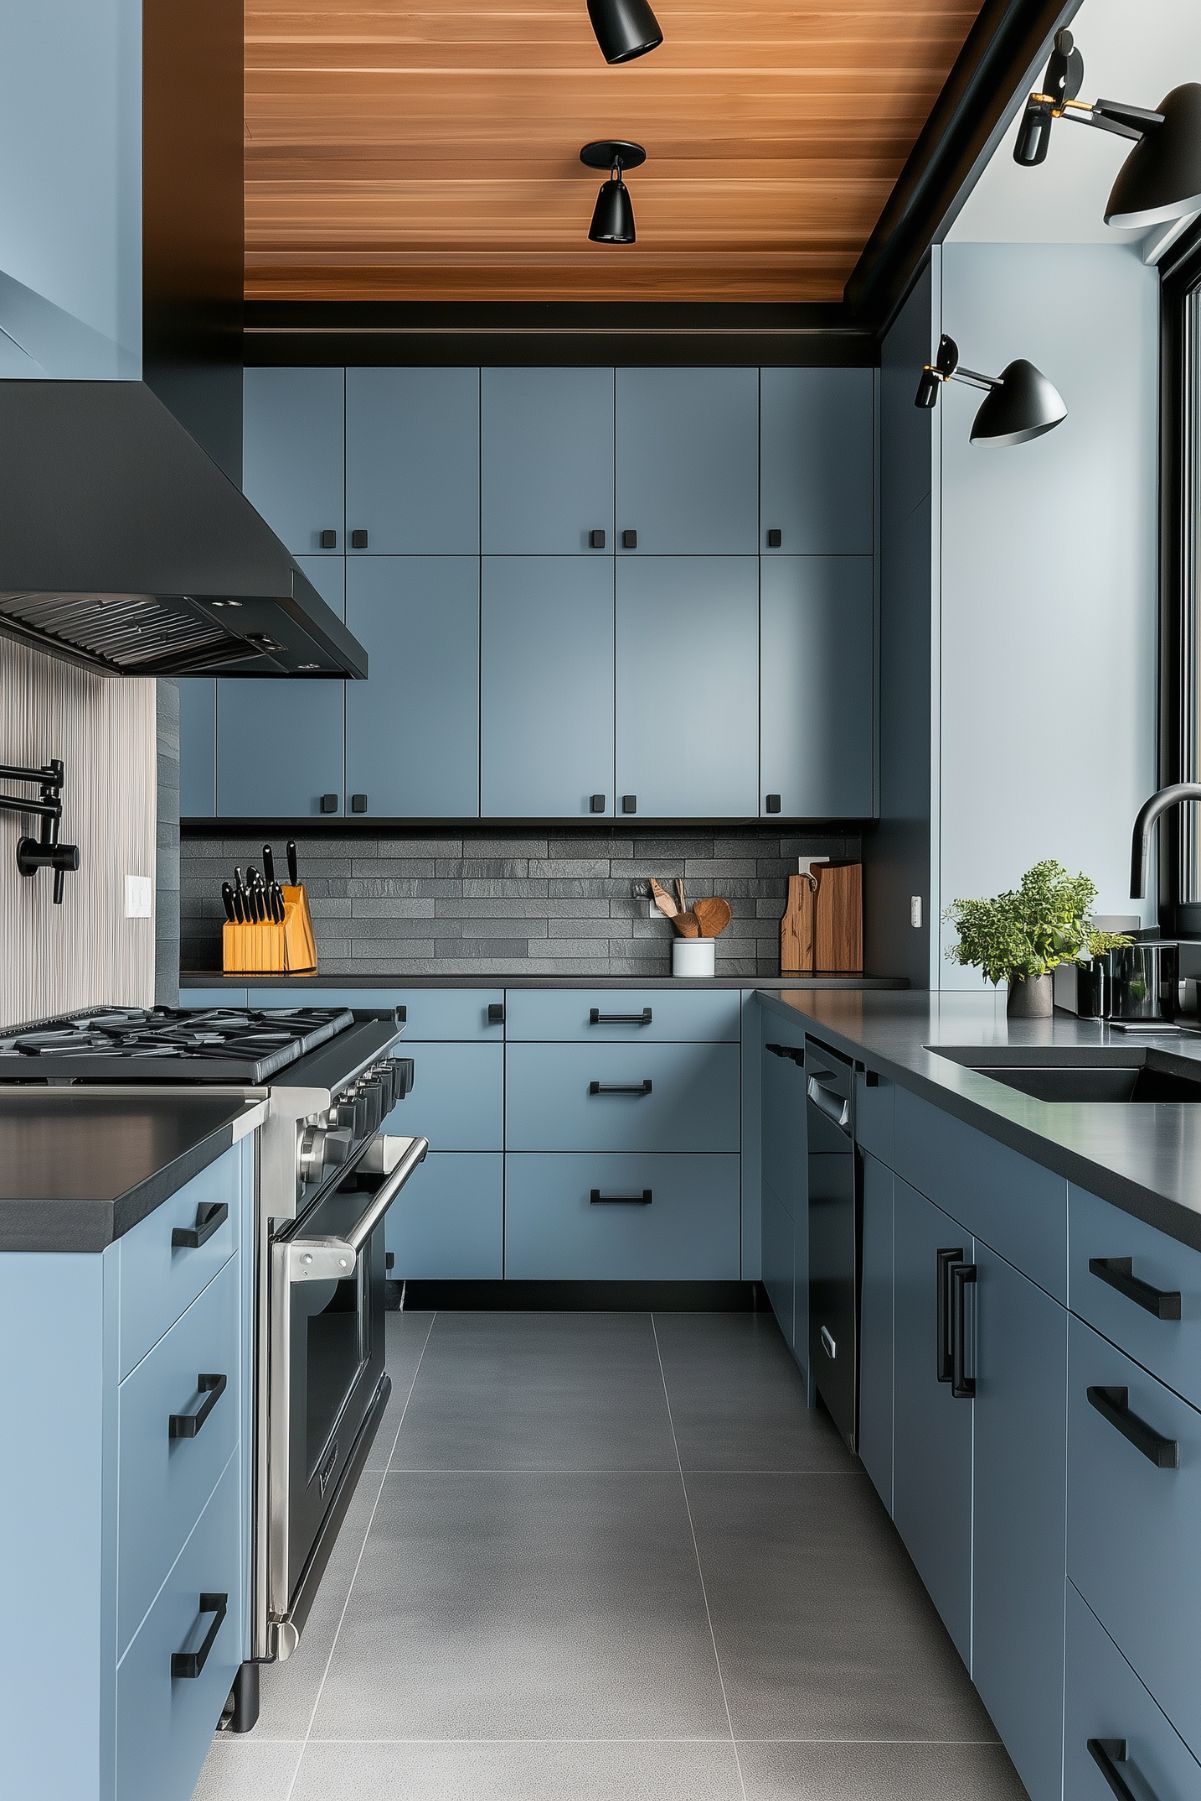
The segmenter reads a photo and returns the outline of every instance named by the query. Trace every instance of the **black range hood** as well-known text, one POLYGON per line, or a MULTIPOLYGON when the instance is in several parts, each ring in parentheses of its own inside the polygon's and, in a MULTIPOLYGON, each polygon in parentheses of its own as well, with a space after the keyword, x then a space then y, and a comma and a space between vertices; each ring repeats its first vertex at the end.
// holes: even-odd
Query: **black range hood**
POLYGON ((263 519, 145 383, 133 381, 0 381, 0 634, 114 676, 366 677, 368 655, 318 593, 263 519))

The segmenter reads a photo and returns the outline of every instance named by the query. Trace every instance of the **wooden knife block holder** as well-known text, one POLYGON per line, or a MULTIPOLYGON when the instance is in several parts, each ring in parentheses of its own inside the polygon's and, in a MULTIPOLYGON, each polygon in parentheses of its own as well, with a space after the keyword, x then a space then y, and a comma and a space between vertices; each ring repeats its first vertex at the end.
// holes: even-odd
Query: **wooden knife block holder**
POLYGON ((317 966, 315 937, 304 885, 283 885, 285 910, 283 924, 268 921, 255 923, 225 922, 223 930, 223 968, 226 973, 254 974, 313 973, 317 966))
POLYGON ((862 974, 863 962, 862 864, 857 863, 817 864, 810 875, 789 876, 787 904, 780 923, 780 971, 782 975, 809 975, 817 973, 862 974))

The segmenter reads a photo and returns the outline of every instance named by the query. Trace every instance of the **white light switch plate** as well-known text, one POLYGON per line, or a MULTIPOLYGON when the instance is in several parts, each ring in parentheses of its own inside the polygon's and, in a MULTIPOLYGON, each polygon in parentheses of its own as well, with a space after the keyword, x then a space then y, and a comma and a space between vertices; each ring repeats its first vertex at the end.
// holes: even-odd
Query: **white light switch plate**
POLYGON ((923 902, 921 896, 912 896, 910 903, 910 925, 915 928, 921 928, 923 921, 923 902))
POLYGON ((151 918, 152 908, 152 884, 149 876, 127 875, 125 879, 125 918, 151 918))

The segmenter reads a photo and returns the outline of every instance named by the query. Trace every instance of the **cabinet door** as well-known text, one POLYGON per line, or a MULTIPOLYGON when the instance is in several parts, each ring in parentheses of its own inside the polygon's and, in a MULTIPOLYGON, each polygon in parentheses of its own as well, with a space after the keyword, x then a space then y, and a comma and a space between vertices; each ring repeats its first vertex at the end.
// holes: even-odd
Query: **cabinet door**
POLYGON ((183 817, 213 817, 215 810, 215 684, 212 679, 193 679, 179 680, 180 714, 180 812, 183 817))
POLYGON ((481 371, 481 544, 485 554, 613 554, 613 504, 614 374, 611 369, 500 368, 481 371), (593 532, 604 533, 604 545, 591 545, 593 532))
POLYGON ((294 555, 324 552, 341 555, 344 548, 344 371, 340 368, 251 368, 244 376, 243 491, 294 555), (334 543, 322 543, 322 535, 334 533, 334 543))
MULTIPOLYGON (((217 727, 216 786, 217 814, 222 817, 302 818, 342 812, 343 779, 344 694, 347 684, 341 680, 223 679, 217 682, 217 727)), ((308 578, 339 618, 345 618, 344 559, 340 557, 298 558, 308 578)))
POLYGON ((863 1202, 860 1322, 860 1394, 858 1455, 890 1514, 893 1506, 893 1317, 894 1291, 893 1246, 893 1175, 875 1156, 863 1154, 863 1202))
POLYGON ((763 560, 761 574, 761 812, 767 814, 767 796, 780 797, 770 811, 807 819, 869 817, 873 808, 874 720, 874 612, 872 559, 853 557, 772 557, 763 560))
POLYGON ((471 554, 479 550, 479 370, 472 368, 350 368, 346 375, 346 494, 348 551, 353 554, 471 554))
POLYGON ((613 813, 613 560, 560 557, 484 557, 481 596, 481 811, 485 817, 571 817, 613 813))
POLYGON ((762 1258, 763 1280, 777 1323, 790 1348, 796 1345, 794 1242, 795 1223, 773 1190, 764 1184, 762 1201, 762 1258))
POLYGON ((665 818, 744 816, 756 814, 758 683, 758 561, 755 557, 702 558, 618 558, 616 589, 616 783, 618 812, 665 818))
POLYGON ((479 560, 467 557, 366 557, 347 560, 347 623, 369 652, 369 680, 346 683, 346 783, 350 810, 386 817, 471 817, 478 816, 479 560))
POLYGON ((639 369, 618 369, 616 379, 616 522, 619 553, 699 555, 753 553, 758 548, 758 371, 753 368, 699 369, 639 369), (626 545, 624 533, 637 532, 637 546, 626 545))
POLYGON ((761 372, 761 548, 770 554, 835 555, 871 555, 874 541, 874 474, 873 371, 869 369, 764 368, 761 372))
POLYGON ((1067 1311, 977 1240, 975 1295, 974 1507, 972 1677, 1032 1801, 1059 1801, 1064 1669, 1064 1609, 1066 1555, 1067 1311))
POLYGON ((958 1260, 971 1262, 973 1242, 961 1227, 897 1177, 894 1181, 894 1523, 965 1664, 970 1662, 971 1628, 972 1402, 952 1396, 951 1383, 937 1379, 940 1253, 952 1252, 958 1260))

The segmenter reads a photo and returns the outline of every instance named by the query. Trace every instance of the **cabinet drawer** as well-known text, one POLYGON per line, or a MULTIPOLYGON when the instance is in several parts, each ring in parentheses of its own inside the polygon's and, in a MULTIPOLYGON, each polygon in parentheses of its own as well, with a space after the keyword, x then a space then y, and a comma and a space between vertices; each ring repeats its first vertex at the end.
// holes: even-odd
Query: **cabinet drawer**
POLYGON ((899 1086, 894 1091, 893 1170, 1060 1301, 1067 1299, 1067 1181, 899 1086))
POLYGON ((277 988, 248 988, 247 1005, 269 1009, 300 1005, 316 1007, 338 1007, 374 1011, 402 1008, 406 1040, 435 1041, 502 1040, 504 1035, 503 1008, 504 994, 500 988, 460 989, 341 988, 331 984, 318 987, 298 984, 296 994, 277 988), (490 1008, 501 1008, 501 1017, 490 1018, 490 1008))
POLYGON ((739 1049, 732 1045, 558 1046, 510 1045, 507 1057, 507 1148, 511 1150, 566 1150, 678 1152, 738 1152, 740 1138, 739 1049))
POLYGON ((509 1040, 562 1040, 604 1043, 629 1041, 640 1043, 717 1041, 739 1043, 741 995, 738 991, 582 990, 510 990, 507 996, 509 1040))
POLYGON ((116 1796, 119 1801, 189 1801, 243 1652, 243 1605, 239 1507, 238 1460, 233 1457, 142 1626, 118 1666, 116 1684, 116 1796), (226 1609, 199 1675, 173 1674, 173 1657, 178 1653, 201 1653, 218 1617, 215 1611, 201 1612, 202 1597, 207 1602, 224 1596, 226 1609))
POLYGON ((879 1159, 891 1169, 894 1155, 893 1130, 895 1086, 889 1079, 856 1071, 854 1078, 854 1114, 856 1141, 861 1148, 879 1159))
POLYGON ((1201 1415, 1074 1317, 1070 1322, 1068 1437, 1068 1575, 1195 1755, 1201 1752, 1201 1690, 1197 1682, 1196 1623, 1201 1611, 1201 1415), (1143 1451, 1089 1401, 1089 1390, 1106 1390, 1109 1405, 1119 1404, 1128 1429, 1148 1440, 1143 1451), (1148 1454, 1159 1440, 1175 1446, 1179 1467, 1158 1467, 1148 1454))
POLYGON ((1086 1191, 1069 1188, 1069 1307, 1193 1404, 1201 1407, 1201 1255, 1086 1191), (1135 1297, 1113 1284, 1131 1280, 1138 1286, 1135 1297), (1104 1260, 1105 1270, 1090 1270, 1090 1262, 1104 1260))
POLYGON ((1110 1755, 1125 1756, 1115 1767, 1134 1795, 1161 1801, 1194 1801, 1201 1792, 1201 1768, 1074 1588, 1068 1583, 1066 1697, 1064 1732, 1064 1801, 1112 1801, 1113 1790, 1089 1748, 1091 1741, 1105 1741, 1110 1755))
POLYGON ((239 1260, 234 1257, 119 1388, 118 1650, 123 1652, 196 1522, 238 1442, 240 1405, 239 1260))
POLYGON ((194 1178, 120 1240, 120 1375, 122 1379, 182 1314, 232 1254, 239 1241, 241 1201, 241 1154, 236 1146, 194 1178), (200 1243, 173 1243, 174 1233, 194 1235, 200 1243))
POLYGON ((499 1151, 503 1144, 503 1046, 464 1043, 404 1043, 399 1053, 413 1062, 413 1085, 409 1094, 394 1109, 387 1122, 388 1131, 427 1138, 432 1151, 499 1151))
MULTIPOLYGON (((181 987, 179 1003, 180 1008, 186 1010, 207 1010, 213 1008, 240 1008, 248 1005, 246 988, 223 984, 207 988, 193 987, 181 987)), ((273 1004, 277 1006, 285 1005, 283 1001, 277 1000, 273 1004)))
POLYGON ((385 1218, 385 1246, 396 1257, 392 1275, 397 1279, 499 1279, 502 1275, 503 1221, 503 1156, 498 1153, 429 1153, 385 1218))
POLYGON ((621 1280, 736 1280, 740 1274, 739 1161, 735 1156, 511 1155, 507 1162, 506 1225, 506 1273, 509 1278, 621 1280))

